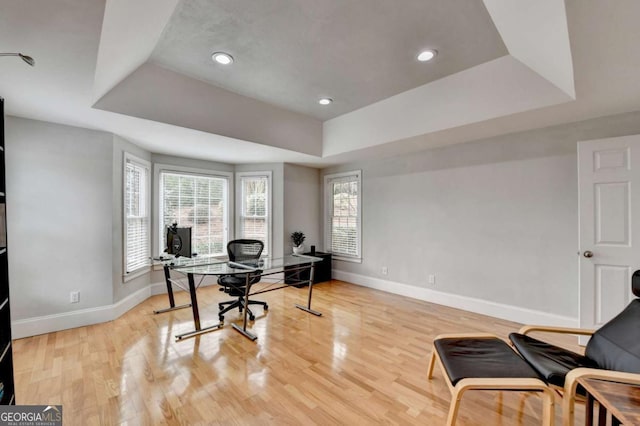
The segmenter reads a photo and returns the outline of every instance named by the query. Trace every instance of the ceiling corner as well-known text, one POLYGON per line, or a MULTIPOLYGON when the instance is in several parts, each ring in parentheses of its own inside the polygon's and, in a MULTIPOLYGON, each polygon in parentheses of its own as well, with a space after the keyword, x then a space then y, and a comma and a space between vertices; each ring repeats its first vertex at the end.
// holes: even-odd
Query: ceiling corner
POLYGON ((541 0, 533 2, 515 2, 511 0, 483 0, 488 11, 510 54, 564 92, 574 100, 576 96, 572 56, 569 35, 567 17, 564 0, 541 0))
POLYGON ((97 102, 101 98, 121 81, 147 61, 180 0, 138 0, 134 1, 112 0, 106 0, 94 81, 93 101, 97 102))

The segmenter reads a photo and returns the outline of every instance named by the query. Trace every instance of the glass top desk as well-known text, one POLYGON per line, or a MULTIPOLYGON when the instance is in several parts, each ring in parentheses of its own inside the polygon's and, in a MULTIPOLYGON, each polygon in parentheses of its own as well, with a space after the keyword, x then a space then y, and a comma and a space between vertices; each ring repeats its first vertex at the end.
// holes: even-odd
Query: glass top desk
MULTIPOLYGON (((296 307, 317 316, 322 316, 320 312, 311 309, 312 292, 315 263, 321 262, 322 258, 304 255, 288 255, 278 258, 267 258, 238 262, 224 261, 208 257, 162 259, 165 274, 165 278, 169 279, 169 271, 174 271, 187 276, 195 329, 192 331, 175 336, 177 340, 195 336, 221 328, 223 324, 222 320, 211 326, 201 328, 196 291, 199 286, 194 277, 201 276, 200 283, 205 276, 215 276, 241 274, 245 274, 245 306, 248 306, 249 297, 255 295, 284 288, 295 284, 278 283, 278 285, 255 291, 251 289, 257 284, 250 284, 251 278, 256 275, 267 276, 281 273, 310 269, 308 284, 308 297, 306 307, 296 303, 296 307)), ((257 336, 247 329, 248 318, 247 309, 243 309, 243 326, 241 327, 234 323, 232 327, 251 340, 256 340, 257 336)), ((160 311, 154 311, 157 313, 189 306, 185 305, 176 308, 173 302, 173 293, 169 292, 171 308, 160 311)), ((307 280, 300 282, 296 282, 295 285, 305 284, 307 280)), ((170 291, 169 280, 167 286, 170 291)))

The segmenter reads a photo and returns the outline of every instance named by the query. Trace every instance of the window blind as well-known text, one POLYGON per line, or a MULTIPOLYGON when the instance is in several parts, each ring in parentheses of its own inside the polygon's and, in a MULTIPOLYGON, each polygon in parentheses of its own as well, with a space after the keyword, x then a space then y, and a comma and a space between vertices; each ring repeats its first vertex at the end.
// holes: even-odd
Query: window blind
POLYGON ((150 169, 148 165, 137 161, 128 156, 125 160, 124 197, 125 228, 125 273, 131 273, 150 264, 150 220, 149 201, 150 169))
POLYGON ((254 239, 261 240, 264 244, 263 254, 268 254, 269 240, 269 177, 266 175, 248 175, 240 177, 241 187, 240 230, 241 238, 254 239))
POLYGON ((329 234, 329 250, 336 255, 343 255, 349 257, 360 258, 360 207, 360 173, 353 174, 346 174, 327 177, 327 201, 329 204, 328 224, 329 234))
POLYGON ((160 174, 160 230, 161 234, 159 240, 163 242, 162 248, 166 247, 166 227, 176 222, 180 227, 192 227, 192 251, 200 255, 221 255, 226 254, 227 230, 228 179, 220 177, 163 171, 160 174))

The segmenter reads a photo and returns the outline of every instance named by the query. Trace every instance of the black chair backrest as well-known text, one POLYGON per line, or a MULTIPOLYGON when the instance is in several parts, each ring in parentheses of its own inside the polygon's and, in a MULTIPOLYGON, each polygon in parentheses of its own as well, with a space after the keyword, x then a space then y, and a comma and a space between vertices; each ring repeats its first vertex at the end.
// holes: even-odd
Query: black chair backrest
MULTIPOLYGON (((594 333, 586 347, 585 355, 597 363, 599 367, 604 369, 634 373, 640 373, 640 299, 636 298, 619 314, 594 333)), ((640 297, 640 269, 632 275, 632 291, 635 296, 640 297)))
POLYGON ((264 244, 262 241, 250 239, 238 239, 230 241, 227 245, 228 256, 230 261, 242 261, 246 260, 259 259, 264 248, 264 244))

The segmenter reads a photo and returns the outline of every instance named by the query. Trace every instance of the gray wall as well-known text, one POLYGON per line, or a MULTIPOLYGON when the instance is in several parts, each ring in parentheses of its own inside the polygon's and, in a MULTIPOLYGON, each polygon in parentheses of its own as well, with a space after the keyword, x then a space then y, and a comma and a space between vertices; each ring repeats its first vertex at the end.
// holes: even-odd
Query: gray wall
POLYGON ((315 245, 317 250, 321 251, 322 245, 321 230, 322 214, 320 204, 321 195, 320 176, 320 171, 317 169, 289 164, 284 164, 284 171, 284 253, 292 253, 292 243, 290 237, 291 233, 298 230, 304 232, 306 238, 304 243, 308 251, 311 245, 315 245))
POLYGON ((321 246, 322 230, 321 174, 356 169, 363 169, 363 264, 334 261, 336 270, 427 288, 427 274, 436 274, 435 290, 562 315, 577 316, 577 198, 576 141, 640 133, 640 113, 630 113, 442 148, 382 161, 355 163, 320 171, 287 164, 230 165, 151 154, 118 137, 102 132, 12 117, 6 119, 7 212, 13 320, 110 305, 151 283, 163 281, 159 271, 122 283, 122 156, 124 150, 154 162, 229 172, 271 170, 273 174, 273 251, 276 256, 290 251, 289 232, 299 228, 307 234, 307 244, 321 246), (81 291, 79 304, 69 304, 69 291, 81 291), (381 266, 388 266, 388 276, 381 275, 381 266))
POLYGON ((111 207, 113 199, 112 163, 113 151, 111 134, 13 117, 5 117, 7 193, 8 247, 12 320, 21 319, 107 305, 112 303, 113 264, 112 223, 114 211, 111 207), (80 291, 80 303, 69 304, 69 291, 80 291))
POLYGON ((640 133, 640 113, 631 113, 522 133, 432 150, 383 161, 355 163, 323 170, 322 174, 358 169, 363 170, 363 262, 359 264, 334 261, 334 269, 445 292, 551 313, 574 317, 578 316, 578 211, 576 142, 581 140, 640 133), (435 285, 428 285, 428 274, 436 275, 435 285), (388 276, 382 276, 381 266, 388 266, 388 276))
MULTIPOLYGON (((235 165, 153 154, 113 134, 13 117, 6 117, 6 136, 7 209, 12 315, 13 320, 25 319, 111 305, 152 284, 162 282, 164 278, 161 270, 155 270, 123 283, 123 192, 123 159, 125 151, 150 162, 155 163, 231 173, 243 171, 271 171, 273 191, 273 256, 281 256, 285 250, 290 251, 288 233, 285 229, 285 210, 294 227, 303 229, 316 242, 319 234, 319 170, 287 165, 290 180, 288 184, 289 196, 285 197, 284 163, 235 165), (80 291, 80 304, 69 304, 70 291, 80 291)), ((152 254, 157 246, 157 214, 152 214, 152 254)), ((233 227, 235 182, 232 177, 230 212, 233 227)), ((156 191, 152 190, 152 207, 157 205, 156 191)))

